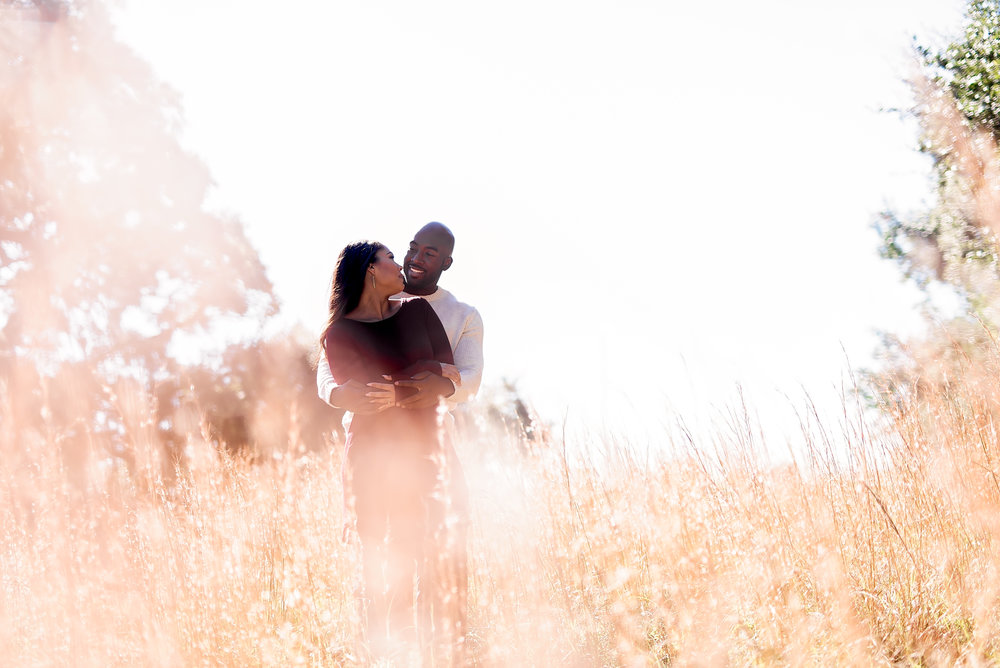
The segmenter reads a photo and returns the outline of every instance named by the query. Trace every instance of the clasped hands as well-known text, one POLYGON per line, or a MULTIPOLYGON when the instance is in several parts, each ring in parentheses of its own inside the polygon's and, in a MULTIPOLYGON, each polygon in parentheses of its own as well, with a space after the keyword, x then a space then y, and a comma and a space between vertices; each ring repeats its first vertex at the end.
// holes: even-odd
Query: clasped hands
POLYGON ((422 371, 407 379, 392 381, 391 376, 383 376, 387 382, 373 382, 366 384, 369 389, 365 392, 369 405, 375 409, 371 412, 378 413, 393 407, 416 409, 436 406, 442 396, 450 396, 461 382, 460 372, 454 365, 441 363, 441 376, 428 371, 422 371), (397 388, 413 388, 414 392, 408 396, 397 399, 397 388))

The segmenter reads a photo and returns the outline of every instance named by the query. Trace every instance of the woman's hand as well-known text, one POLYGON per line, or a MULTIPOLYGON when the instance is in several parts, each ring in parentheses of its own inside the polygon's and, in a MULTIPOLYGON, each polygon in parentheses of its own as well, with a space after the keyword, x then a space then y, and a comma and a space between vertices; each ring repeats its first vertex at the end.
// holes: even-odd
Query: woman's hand
POLYGON ((372 403, 377 406, 375 412, 378 413, 388 409, 396 405, 396 393, 395 386, 388 376, 383 376, 388 382, 383 383, 373 382, 367 384, 368 390, 365 395, 372 403))
POLYGON ((445 363, 440 363, 442 376, 452 381, 457 389, 461 385, 461 375, 457 366, 445 363))
POLYGON ((449 378, 428 372, 422 372, 415 375, 412 379, 395 381, 395 385, 399 387, 416 388, 416 393, 399 401, 397 405, 402 408, 425 408, 437 405, 441 397, 447 397, 454 393, 456 386, 449 378))
POLYGON ((348 410, 356 414, 369 414, 374 413, 380 408, 380 404, 373 401, 366 393, 370 390, 367 386, 356 380, 351 379, 333 389, 330 398, 330 403, 336 407, 348 410))

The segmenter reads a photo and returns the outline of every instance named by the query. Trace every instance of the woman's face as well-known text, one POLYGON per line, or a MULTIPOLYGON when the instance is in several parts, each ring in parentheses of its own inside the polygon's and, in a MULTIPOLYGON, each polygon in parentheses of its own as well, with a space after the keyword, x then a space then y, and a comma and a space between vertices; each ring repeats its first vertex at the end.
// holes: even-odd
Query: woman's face
POLYGON ((401 266, 395 262, 393 253, 386 248, 382 248, 377 251, 373 265, 376 287, 382 291, 386 291, 390 294, 395 294, 402 291, 404 286, 404 279, 401 270, 401 266))

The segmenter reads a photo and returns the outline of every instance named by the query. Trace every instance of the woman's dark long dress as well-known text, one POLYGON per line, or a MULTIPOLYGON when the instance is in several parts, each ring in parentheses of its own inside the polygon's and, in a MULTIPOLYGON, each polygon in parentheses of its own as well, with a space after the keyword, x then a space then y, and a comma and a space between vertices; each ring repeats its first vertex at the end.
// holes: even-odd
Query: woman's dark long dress
MULTIPOLYGON (((355 414, 348 429, 345 463, 345 499, 354 509, 363 550, 369 633, 375 641, 387 634, 413 638, 414 614, 414 578, 419 578, 422 590, 433 581, 434 565, 427 563, 433 549, 433 534, 444 515, 435 496, 444 451, 437 407, 410 409, 393 407, 377 414, 355 414)), ((324 341, 332 375, 340 385, 351 379, 362 383, 385 382, 384 375, 400 380, 425 369, 440 374, 440 363, 454 364, 453 353, 440 320, 426 301, 418 298, 404 302, 394 315, 373 323, 342 319, 333 323, 324 341)))

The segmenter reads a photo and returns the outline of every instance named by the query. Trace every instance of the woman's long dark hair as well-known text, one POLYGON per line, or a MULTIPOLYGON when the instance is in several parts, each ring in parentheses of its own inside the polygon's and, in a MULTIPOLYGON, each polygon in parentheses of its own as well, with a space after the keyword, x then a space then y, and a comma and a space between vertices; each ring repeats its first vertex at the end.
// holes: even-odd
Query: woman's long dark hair
POLYGON ((365 275, 369 266, 374 263, 377 252, 386 247, 377 241, 357 241, 346 246, 339 255, 332 280, 329 301, 329 317, 320 339, 320 344, 325 349, 327 335, 334 323, 359 305, 364 286, 365 275))

